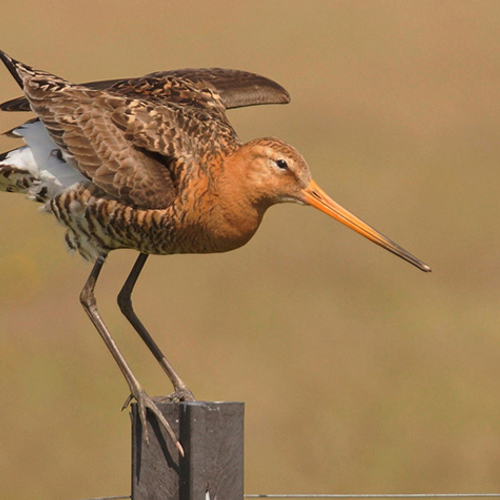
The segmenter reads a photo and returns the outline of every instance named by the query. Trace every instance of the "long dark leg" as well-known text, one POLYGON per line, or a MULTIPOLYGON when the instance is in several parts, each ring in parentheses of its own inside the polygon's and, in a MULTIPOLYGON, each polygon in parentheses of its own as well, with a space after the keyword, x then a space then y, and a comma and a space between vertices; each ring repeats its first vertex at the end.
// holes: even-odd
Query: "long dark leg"
POLYGON ((154 414, 165 428, 174 443, 183 456, 183 450, 169 424, 150 397, 146 393, 133 373, 99 314, 94 293, 95 285, 105 260, 106 256, 99 256, 94 265, 87 281, 80 295, 80 300, 84 308, 98 332, 113 356, 128 384, 132 395, 136 400, 138 404, 140 417, 143 431, 148 442, 148 434, 146 418, 146 410, 150 410, 154 414))
POLYGON ((132 304, 131 295, 138 278, 148 257, 148 254, 140 253, 127 279, 118 296, 118 303, 121 310, 153 354, 164 370, 174 386, 174 394, 172 395, 174 399, 184 401, 194 401, 193 395, 186 385, 177 374, 152 337, 134 312, 132 304))

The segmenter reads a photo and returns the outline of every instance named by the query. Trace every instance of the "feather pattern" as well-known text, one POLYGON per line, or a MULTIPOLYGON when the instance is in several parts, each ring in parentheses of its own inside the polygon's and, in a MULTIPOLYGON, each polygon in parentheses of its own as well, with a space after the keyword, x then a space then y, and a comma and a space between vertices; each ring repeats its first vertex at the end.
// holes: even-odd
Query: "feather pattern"
POLYGON ((26 98, 6 102, 0 108, 6 110, 25 110, 27 104, 35 112, 62 153, 65 160, 108 194, 139 208, 164 208, 171 205, 176 195, 175 186, 192 167, 195 158, 214 158, 213 142, 206 139, 217 138, 219 145, 225 146, 219 154, 239 147, 239 142, 225 115, 226 108, 268 103, 289 102, 288 94, 281 86, 266 78, 243 71, 218 69, 184 70, 152 73, 141 78, 122 80, 111 80, 83 85, 76 85, 49 73, 31 68, 3 54, 2 58, 25 91, 26 98))
MULTIPOLYGON (((37 117, 8 133, 12 136, 22 137, 28 145, 0 157, 0 190, 19 191, 40 202, 67 228, 66 240, 70 248, 77 250, 86 258, 93 259, 116 248, 133 248, 144 253, 212 252, 225 251, 243 245, 253 234, 261 221, 265 204, 256 209, 252 200, 240 201, 234 206, 232 187, 224 182, 227 159, 245 152, 225 113, 227 109, 269 103, 287 103, 290 96, 280 85, 264 77, 243 71, 219 69, 187 69, 154 73, 138 78, 111 80, 78 85, 45 71, 34 69, 0 51, 0 57, 23 90, 25 96, 0 105, 5 111, 33 111, 37 117)), ((237 162, 233 162, 236 175, 244 175, 237 162)))
MULTIPOLYGON (((104 90, 111 93, 138 98, 145 98, 152 102, 159 104, 169 104, 176 103, 180 105, 208 106, 213 107, 218 100, 225 109, 267 104, 286 104, 290 102, 290 95, 285 89, 271 79, 249 72, 237 70, 216 68, 186 69, 156 72, 140 77, 134 78, 106 80, 86 83, 80 85, 95 90, 104 90)), ((0 110, 7 111, 31 111, 28 99, 23 96, 5 102, 0 105, 0 110)))

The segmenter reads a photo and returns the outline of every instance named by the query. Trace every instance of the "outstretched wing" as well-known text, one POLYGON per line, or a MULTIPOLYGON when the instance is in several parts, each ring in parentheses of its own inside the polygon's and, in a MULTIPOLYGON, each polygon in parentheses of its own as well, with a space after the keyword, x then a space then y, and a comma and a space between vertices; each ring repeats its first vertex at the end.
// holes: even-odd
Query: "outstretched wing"
POLYGON ((287 102, 289 98, 285 90, 270 80, 253 74, 230 70, 184 70, 156 73, 138 79, 100 82, 86 86, 75 85, 49 73, 33 69, 0 52, 0 57, 25 92, 26 98, 10 101, 1 106, 2 109, 23 110, 26 102, 42 122, 57 145, 61 148, 65 160, 108 193, 126 203, 142 208, 164 208, 171 204, 176 195, 176 186, 184 168, 200 159, 204 153, 201 138, 208 144, 218 141, 223 147, 234 148, 239 143, 225 116, 226 108, 273 102, 287 102))
MULTIPOLYGON (((136 148, 127 139, 123 130, 118 127, 112 119, 112 115, 130 107, 130 99, 74 85, 54 75, 34 69, 12 59, 3 53, 0 56, 17 81, 22 87, 33 111, 43 123, 68 164, 77 169, 104 191, 126 203, 140 208, 163 208, 171 204, 176 194, 174 181, 168 166, 169 159, 167 150, 161 155, 154 156, 136 148)), ((172 116, 172 127, 177 126, 172 116)))
MULTIPOLYGON (((109 80, 85 83, 81 85, 94 90, 104 90, 126 96, 147 99, 158 104, 188 104, 208 107, 219 103, 225 109, 266 104, 285 104, 290 102, 290 96, 284 88, 272 80, 253 73, 237 70, 217 68, 208 69, 186 69, 157 72, 136 78, 109 80)), ((30 104, 24 95, 0 104, 0 109, 4 111, 31 111, 30 104)))

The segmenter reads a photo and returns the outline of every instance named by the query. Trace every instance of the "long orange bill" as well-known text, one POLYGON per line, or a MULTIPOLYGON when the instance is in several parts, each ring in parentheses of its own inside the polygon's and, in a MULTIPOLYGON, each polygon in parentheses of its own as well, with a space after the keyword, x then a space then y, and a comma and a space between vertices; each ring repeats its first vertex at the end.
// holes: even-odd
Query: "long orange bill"
POLYGON ((308 187, 302 190, 302 201, 306 204, 316 208, 330 216, 389 251, 412 264, 423 271, 430 272, 431 268, 414 256, 391 240, 352 214, 334 201, 312 180, 308 187))

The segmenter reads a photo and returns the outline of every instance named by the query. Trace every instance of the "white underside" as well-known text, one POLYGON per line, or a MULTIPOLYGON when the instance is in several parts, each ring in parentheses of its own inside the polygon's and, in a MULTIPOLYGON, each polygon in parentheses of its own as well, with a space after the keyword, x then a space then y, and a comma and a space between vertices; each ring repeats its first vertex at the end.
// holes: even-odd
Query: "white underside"
POLYGON ((35 179, 30 187, 23 191, 31 198, 37 198, 40 192, 46 192, 44 197, 48 200, 76 183, 87 181, 85 177, 75 168, 69 165, 64 159, 65 155, 52 140, 44 126, 40 121, 27 123, 15 129, 12 133, 24 139, 26 146, 12 151, 0 162, 0 166, 5 165, 27 172, 35 179))
MULTIPOLYGON (((94 260, 102 253, 103 249, 98 247, 93 239, 88 237, 89 232, 101 229, 99 228, 88 229, 88 221, 85 217, 85 207, 81 206, 79 201, 75 200, 70 204, 71 220, 62 221, 54 207, 50 202, 54 197, 66 191, 71 190, 81 184, 90 181, 71 165, 72 159, 58 147, 49 135, 43 124, 39 121, 25 123, 12 131, 13 135, 23 138, 27 145, 9 152, 0 161, 0 191, 18 192, 26 194, 28 198, 44 204, 42 209, 54 214, 67 229, 66 238, 66 243, 71 250, 76 250, 86 259, 94 260)), ((99 235, 99 240, 104 241, 108 236, 104 230, 99 235)))

